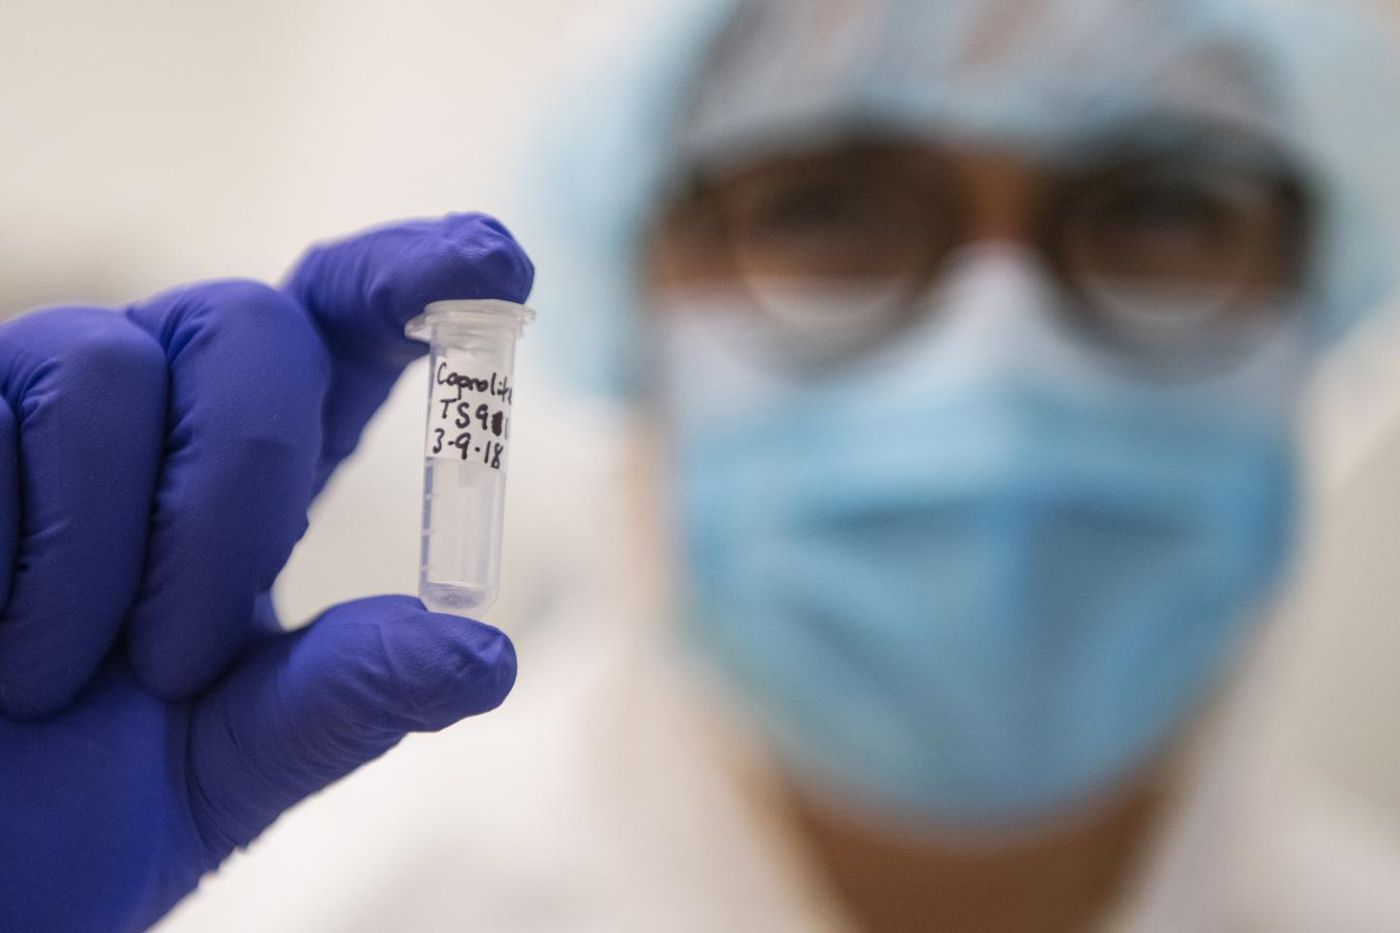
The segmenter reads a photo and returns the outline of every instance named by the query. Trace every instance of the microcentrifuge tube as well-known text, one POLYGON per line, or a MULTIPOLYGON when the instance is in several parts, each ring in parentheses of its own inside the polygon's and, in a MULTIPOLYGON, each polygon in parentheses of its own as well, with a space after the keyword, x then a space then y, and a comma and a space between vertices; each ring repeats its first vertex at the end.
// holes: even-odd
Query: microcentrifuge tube
POLYGON ((523 305, 496 299, 433 302, 405 327, 407 336, 430 344, 430 359, 419 595, 430 611, 477 616, 494 603, 498 591, 506 477, 510 443, 515 344, 535 313, 523 305))

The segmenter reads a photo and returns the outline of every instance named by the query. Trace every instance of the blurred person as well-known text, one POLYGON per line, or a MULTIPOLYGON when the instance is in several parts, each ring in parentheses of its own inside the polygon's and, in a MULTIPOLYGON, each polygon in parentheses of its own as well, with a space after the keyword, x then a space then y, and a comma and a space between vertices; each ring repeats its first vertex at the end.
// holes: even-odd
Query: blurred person
MULTIPOLYGON (((575 125, 552 148, 574 168, 550 216, 564 219, 557 250, 544 249, 543 303, 589 310, 554 322, 577 384, 632 401, 646 430, 640 447, 675 560, 668 612, 708 696, 725 697, 720 733, 749 727, 785 850, 845 923, 878 929, 1392 929, 1400 918, 1386 878, 1400 865, 1389 845, 1367 846, 1303 805, 1241 820, 1217 794, 1244 721, 1208 722, 1236 682, 1287 579, 1303 513, 1299 411, 1312 374, 1330 349, 1380 311, 1393 290, 1400 183, 1392 160, 1399 109, 1393 47, 1353 8, 1287 3, 964 0, 950 3, 756 1, 669 11, 671 30, 648 31, 640 63, 573 101, 575 125)), ((742 907, 710 928, 745 923, 742 907)), ((771 918, 755 928, 807 927, 771 918)))
MULTIPOLYGON (((645 50, 572 108, 548 169, 544 290, 537 301, 557 308, 557 364, 586 387, 632 404, 642 544, 606 559, 619 580, 558 607, 579 620, 558 635, 541 677, 563 686, 538 698, 558 709, 551 757, 475 761, 400 839, 374 838, 399 860, 339 874, 336 900, 255 925, 363 929, 1386 930, 1400 928, 1399 857, 1301 806, 1241 821, 1223 795, 1228 754, 1241 735, 1223 727, 1198 757, 1188 752, 1216 702, 1229 694, 1286 575, 1303 499, 1299 403, 1316 365, 1390 294, 1399 207, 1385 145, 1397 123, 1386 49, 1335 8, 1222 0, 753 0, 670 6, 645 50), (660 578, 664 606, 608 625, 617 589, 660 578)), ((409 353, 381 327, 443 289, 518 295, 529 284, 506 234, 491 225, 447 225, 467 262, 443 268, 433 225, 417 227, 421 253, 392 229, 316 253, 291 280, 292 319, 305 315, 333 353, 324 393, 358 403, 305 488, 274 513, 299 516, 409 353)), ((138 682, 160 696, 194 694, 209 736, 234 740, 212 757, 190 759, 228 786, 228 773, 262 775, 238 740, 247 711, 281 713, 279 659, 217 678, 232 649, 206 650, 194 673, 168 661, 154 634, 127 636, 138 682)), ((450 692, 421 619, 405 653, 338 641, 336 619, 368 611, 360 632, 382 638, 381 603, 329 615, 287 645, 328 643, 309 670, 352 697, 450 692)), ((184 888, 284 808, 417 726, 431 728, 499 702, 502 660, 426 723, 391 715, 392 725, 334 767, 294 754, 297 778, 187 864, 184 888)), ((238 868, 270 870, 278 849, 240 863, 229 884, 174 918, 171 927, 247 929, 238 868)), ((0 765, 11 783, 46 779, 53 766, 0 765)), ((171 317, 160 302, 133 320, 158 335, 171 317)), ((457 622, 452 635, 503 650, 488 631, 457 622)), ((248 806, 235 782, 214 826, 248 806)), ((287 848, 279 871, 300 881, 309 869, 287 848)), ((363 724, 365 706, 336 703, 346 724, 363 724)), ((11 726, 44 751, 43 726, 11 726)))

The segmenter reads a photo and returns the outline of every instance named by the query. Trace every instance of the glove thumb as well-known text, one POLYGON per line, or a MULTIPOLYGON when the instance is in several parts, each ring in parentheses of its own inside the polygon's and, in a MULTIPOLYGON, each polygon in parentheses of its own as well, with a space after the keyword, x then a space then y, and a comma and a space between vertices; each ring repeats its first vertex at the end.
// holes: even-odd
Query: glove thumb
POLYGON ((496 708, 515 683, 516 661, 513 645, 503 633, 479 622, 427 612, 418 600, 406 597, 378 597, 333 607, 306 629, 274 638, 245 659, 195 705, 190 723, 189 778, 192 817, 212 868, 237 847, 245 846, 286 809, 393 747, 408 732, 436 732, 463 718, 496 708))

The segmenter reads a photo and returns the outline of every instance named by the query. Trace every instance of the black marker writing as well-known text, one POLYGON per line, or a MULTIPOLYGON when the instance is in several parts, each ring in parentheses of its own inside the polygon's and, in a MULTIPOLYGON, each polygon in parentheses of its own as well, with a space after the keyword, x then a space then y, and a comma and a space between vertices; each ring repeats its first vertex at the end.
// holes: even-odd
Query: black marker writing
POLYGON ((451 369, 447 360, 437 366, 433 379, 435 386, 444 387, 453 394, 432 400, 429 429, 429 456, 449 456, 479 463, 500 471, 510 434, 510 407, 513 400, 513 388, 508 377, 492 371, 489 375, 475 375, 451 369), (473 432, 477 438, 486 438, 473 444, 473 432), (449 454, 445 448, 456 448, 449 454))

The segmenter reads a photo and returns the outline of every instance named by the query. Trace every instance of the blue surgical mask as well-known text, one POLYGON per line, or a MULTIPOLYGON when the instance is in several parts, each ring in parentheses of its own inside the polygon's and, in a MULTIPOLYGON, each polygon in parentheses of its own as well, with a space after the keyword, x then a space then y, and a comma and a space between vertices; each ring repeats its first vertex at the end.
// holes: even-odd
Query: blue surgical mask
POLYGON ((671 308, 662 316, 665 374, 690 592, 689 636, 748 703, 794 775, 892 815, 944 826, 1040 820, 1109 790, 1158 754, 1225 671, 1287 559, 1296 495, 1289 417, 1307 361, 1286 334, 1260 334, 1250 359, 1217 378, 1162 383, 1135 377, 1061 330, 1031 266, 1006 252, 970 258, 938 297, 923 329, 854 363, 790 366, 719 299, 671 308))

